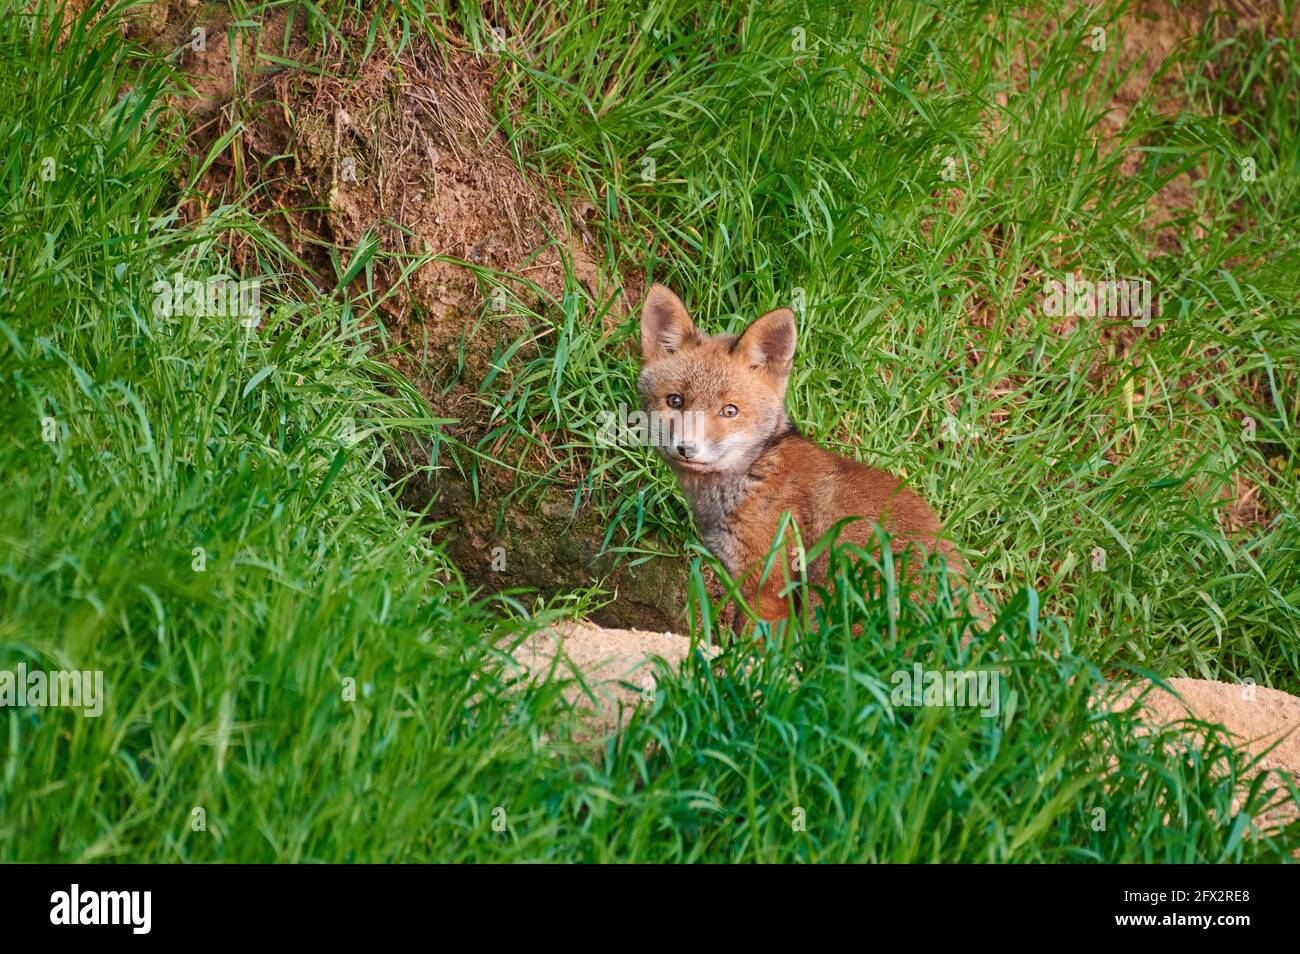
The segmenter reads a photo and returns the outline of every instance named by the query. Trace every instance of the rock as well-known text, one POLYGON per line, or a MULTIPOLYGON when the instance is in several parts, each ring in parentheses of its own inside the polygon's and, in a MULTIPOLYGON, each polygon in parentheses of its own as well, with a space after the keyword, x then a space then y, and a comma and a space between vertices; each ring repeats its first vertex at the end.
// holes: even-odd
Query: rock
MULTIPOLYGON (((554 671, 554 677, 572 681, 563 692, 574 708, 592 714, 584 720, 593 737, 602 738, 617 730, 637 706, 652 698, 656 685, 654 658, 660 658, 675 670, 692 650, 692 641, 686 636, 632 629, 610 629, 581 621, 561 624, 530 636, 511 653, 516 663, 534 679, 545 680, 554 671)), ((717 653, 715 649, 702 646, 700 650, 711 656, 717 653)))
MULTIPOLYGON (((1126 709, 1136 703, 1140 704, 1140 718, 1154 728, 1168 726, 1189 719, 1222 726, 1231 744, 1246 755, 1259 758, 1251 773, 1252 778, 1260 772, 1283 773, 1300 782, 1300 698, 1275 689, 1188 678, 1171 678, 1164 681, 1176 695, 1146 680, 1119 687, 1119 693, 1106 703, 1115 711, 1126 709)), ((1270 809, 1254 822, 1266 830, 1283 826, 1300 815, 1300 806, 1289 799, 1270 809)))

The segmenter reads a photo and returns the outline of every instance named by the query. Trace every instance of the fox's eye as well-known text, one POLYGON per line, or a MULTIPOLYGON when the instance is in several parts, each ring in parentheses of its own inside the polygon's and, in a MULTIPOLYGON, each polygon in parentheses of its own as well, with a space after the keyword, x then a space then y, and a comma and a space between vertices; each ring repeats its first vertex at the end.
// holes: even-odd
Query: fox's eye
POLYGON ((683 397, 679 394, 671 394, 667 396, 667 403, 670 408, 679 409, 683 407, 684 402, 683 397))
POLYGON ((733 404, 728 404, 723 407, 720 412, 721 416, 728 418, 734 418, 738 413, 738 408, 733 404))

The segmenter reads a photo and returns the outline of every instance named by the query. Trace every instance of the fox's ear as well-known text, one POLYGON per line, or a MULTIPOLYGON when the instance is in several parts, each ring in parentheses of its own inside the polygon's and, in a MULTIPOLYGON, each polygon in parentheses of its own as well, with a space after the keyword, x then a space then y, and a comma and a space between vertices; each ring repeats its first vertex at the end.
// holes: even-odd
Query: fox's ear
POLYGON ((791 369, 796 342, 796 324, 794 312, 788 308, 780 308, 767 313, 750 324, 733 345, 733 352, 743 355, 752 367, 764 369, 778 376, 788 375, 791 369))
POLYGON ((650 287, 641 310, 640 331, 642 357, 646 362, 673 353, 684 347, 698 343, 699 335, 682 302, 672 291, 662 285, 655 284, 650 287))

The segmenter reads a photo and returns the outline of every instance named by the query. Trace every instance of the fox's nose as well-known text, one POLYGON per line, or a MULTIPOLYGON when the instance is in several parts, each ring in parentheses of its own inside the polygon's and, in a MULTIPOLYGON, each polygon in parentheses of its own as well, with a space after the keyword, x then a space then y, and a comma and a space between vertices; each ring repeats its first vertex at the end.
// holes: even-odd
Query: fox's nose
POLYGON ((679 455, 682 459, 687 459, 698 454, 698 446, 693 443, 679 443, 676 448, 679 455))

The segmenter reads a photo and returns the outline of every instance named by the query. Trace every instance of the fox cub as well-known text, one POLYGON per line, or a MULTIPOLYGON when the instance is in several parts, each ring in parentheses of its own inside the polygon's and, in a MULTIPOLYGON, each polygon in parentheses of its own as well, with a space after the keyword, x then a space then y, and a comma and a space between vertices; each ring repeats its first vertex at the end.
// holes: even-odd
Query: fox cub
MULTIPOLYGON (((791 309, 775 309, 752 322, 740 335, 703 335, 695 326, 680 299, 666 287, 655 284, 649 290, 641 312, 640 337, 643 364, 637 386, 645 412, 654 412, 661 423, 657 449, 674 471, 695 516, 706 547, 742 585, 741 593, 762 619, 773 621, 786 617, 785 577, 778 562, 760 587, 761 571, 784 513, 790 512, 807 547, 839 520, 848 517, 866 518, 847 524, 839 538, 870 551, 876 550, 875 523, 889 532, 893 551, 943 552, 954 574, 963 573, 954 549, 943 538, 939 518, 926 502, 889 474, 832 453, 802 437, 783 407, 796 343, 796 322, 791 309)), ((810 582, 824 580, 828 559, 825 554, 806 569, 810 582)))

